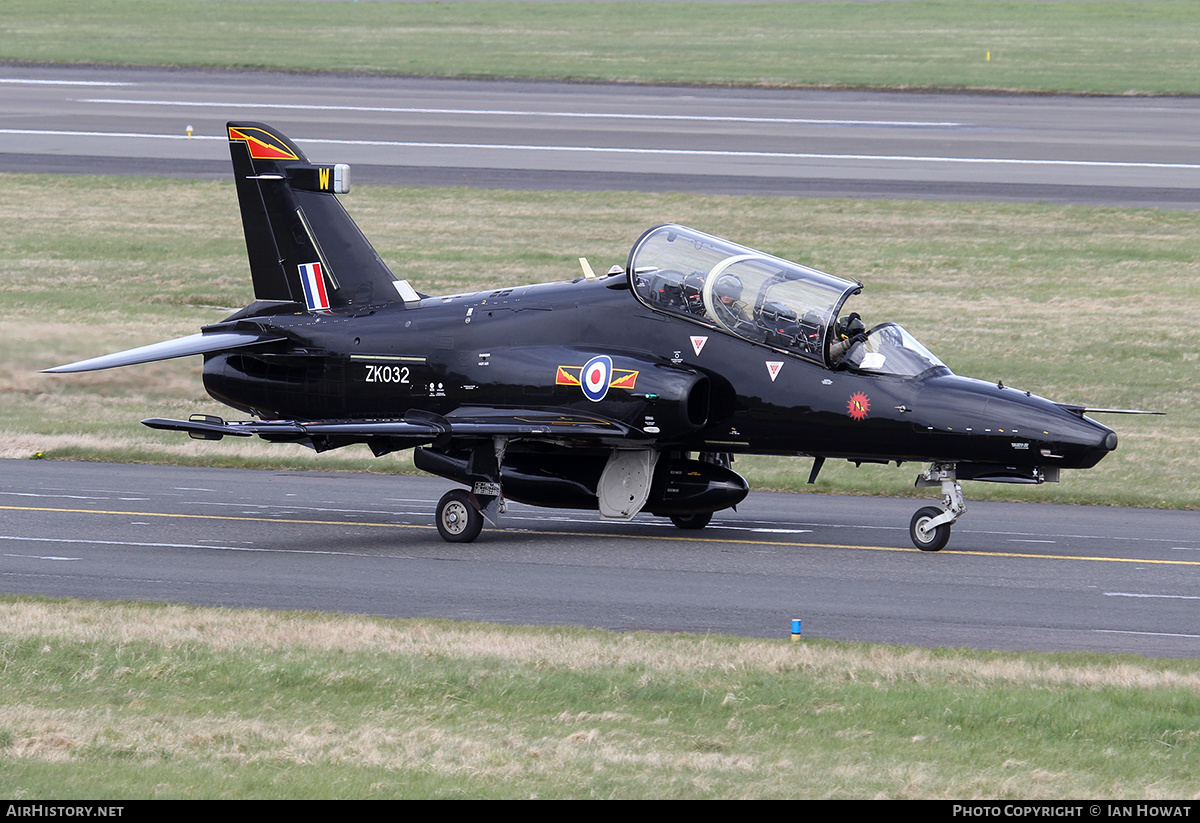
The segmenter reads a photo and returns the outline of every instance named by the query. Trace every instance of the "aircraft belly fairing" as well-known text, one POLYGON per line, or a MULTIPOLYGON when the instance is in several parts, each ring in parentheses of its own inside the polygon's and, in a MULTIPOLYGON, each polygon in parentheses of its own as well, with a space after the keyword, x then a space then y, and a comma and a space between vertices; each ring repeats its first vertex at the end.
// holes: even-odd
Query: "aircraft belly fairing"
POLYGON ((996 384, 957 377, 909 333, 891 322, 866 329, 856 313, 843 316, 843 307, 863 286, 686 227, 664 224, 638 238, 625 265, 597 279, 585 260, 580 280, 441 297, 423 295, 391 273, 334 196, 348 190, 349 167, 312 164, 292 141, 263 123, 230 123, 227 130, 257 302, 197 335, 50 369, 54 372, 85 371, 202 353, 205 388, 214 398, 257 419, 232 422, 203 414, 187 420, 147 419, 144 424, 205 439, 256 435, 271 441, 301 443, 319 451, 364 443, 377 455, 414 447, 416 466, 468 487, 448 493, 438 504, 438 530, 449 542, 473 541, 486 517, 499 516, 507 498, 542 506, 596 509, 606 518, 628 519, 642 511, 669 517, 681 528, 703 528, 712 513, 742 501, 749 487, 730 467, 735 453, 807 455, 815 458, 810 483, 828 457, 863 462, 929 462, 917 484, 942 487, 943 505, 919 510, 909 527, 914 542, 922 550, 939 550, 964 509, 960 479, 1034 483, 1057 480, 1060 468, 1090 468, 1117 445, 1115 433, 1073 408, 996 384))

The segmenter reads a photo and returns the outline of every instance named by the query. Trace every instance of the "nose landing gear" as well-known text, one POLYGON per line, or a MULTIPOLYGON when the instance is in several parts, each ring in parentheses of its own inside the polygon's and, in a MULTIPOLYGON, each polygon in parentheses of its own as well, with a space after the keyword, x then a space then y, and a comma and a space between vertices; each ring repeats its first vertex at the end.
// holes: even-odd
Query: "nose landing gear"
POLYGON ((916 487, 941 487, 943 495, 942 507, 923 507, 916 512, 910 522, 910 538, 915 546, 922 551, 935 552, 945 547, 948 542, 952 525, 966 510, 961 485, 957 478, 955 464, 934 463, 916 479, 916 487))

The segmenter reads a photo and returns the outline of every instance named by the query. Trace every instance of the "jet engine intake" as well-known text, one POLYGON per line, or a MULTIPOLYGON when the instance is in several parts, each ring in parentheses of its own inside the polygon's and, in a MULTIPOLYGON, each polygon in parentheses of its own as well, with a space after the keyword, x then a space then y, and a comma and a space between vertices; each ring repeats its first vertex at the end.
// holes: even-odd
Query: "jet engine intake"
POLYGON ((653 376, 653 390, 644 394, 647 403, 643 411, 642 430, 659 438, 676 437, 698 431, 708 423, 711 400, 711 382, 705 374, 673 369, 658 369, 653 376))

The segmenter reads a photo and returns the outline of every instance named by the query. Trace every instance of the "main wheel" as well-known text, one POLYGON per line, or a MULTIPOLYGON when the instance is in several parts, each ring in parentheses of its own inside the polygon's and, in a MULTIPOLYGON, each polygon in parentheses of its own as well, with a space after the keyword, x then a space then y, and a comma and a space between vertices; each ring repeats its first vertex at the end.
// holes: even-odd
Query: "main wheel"
POLYGON ((712 519, 712 513, 707 512, 705 513, 683 515, 673 515, 669 517, 677 528, 685 530, 700 530, 706 527, 712 519))
POLYGON ((436 511, 436 522, 439 533, 445 541, 453 543, 468 543, 474 541, 482 531, 484 517, 471 502, 469 493, 462 489, 453 489, 445 494, 439 501, 436 511))
POLYGON ((942 510, 935 507, 924 507, 917 511, 910 522, 910 537, 915 546, 922 551, 935 552, 944 548, 950 537, 951 525, 946 522, 932 529, 928 529, 928 524, 935 518, 943 514, 942 510))

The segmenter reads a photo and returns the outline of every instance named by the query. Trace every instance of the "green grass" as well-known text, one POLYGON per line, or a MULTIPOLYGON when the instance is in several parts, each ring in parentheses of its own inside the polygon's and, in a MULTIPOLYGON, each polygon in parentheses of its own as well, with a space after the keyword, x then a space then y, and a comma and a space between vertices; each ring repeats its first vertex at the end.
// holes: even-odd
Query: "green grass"
MULTIPOLYGON (((1194 251, 1200 241, 1200 213, 1036 205, 821 200, 683 195, 361 187, 346 205, 396 273, 429 294, 575 278, 581 254, 599 271, 624 262, 629 247, 645 228, 665 220, 681 222, 866 284, 855 305, 871 323, 889 319, 902 323, 961 375, 993 379, 1068 403, 1163 410, 1167 417, 1112 417, 1122 446, 1093 470, 1066 474, 1061 484, 1032 488, 974 483, 970 497, 1193 508, 1200 502, 1200 389, 1194 377, 1200 353, 1200 275, 1194 251)), ((7 175, 0 187, 0 296, 7 310, 0 322, 0 353, 10 368, 0 374, 0 455, 25 458, 39 452, 51 458, 374 471, 410 471, 408 457, 372 458, 362 446, 317 456, 300 447, 241 441, 205 443, 139 426, 146 416, 184 417, 193 412, 238 416, 204 395, 198 357, 81 375, 37 375, 41 368, 193 332, 253 300, 232 183, 152 179, 7 175)), ((873 494, 911 493, 917 467, 828 465, 816 487, 805 487, 809 460, 747 457, 737 462, 754 487, 873 494)))
POLYGON ((957 0, 953 2, 637 3, 521 2, 377 3, 198 0, 7 0, 0 21, 0 60, 262 68, 490 78, 527 77, 591 81, 929 89, 978 89, 1129 94, 1200 94, 1200 19, 1191 0, 1143 0, 1134 2, 957 0))
POLYGON ((1200 754, 1200 663, 1079 654, 1027 655, 826 642, 611 633, 565 628, 528 629, 433 621, 0 598, 0 795, 13 799, 254 798, 796 798, 1153 799, 1194 797, 1200 754))

